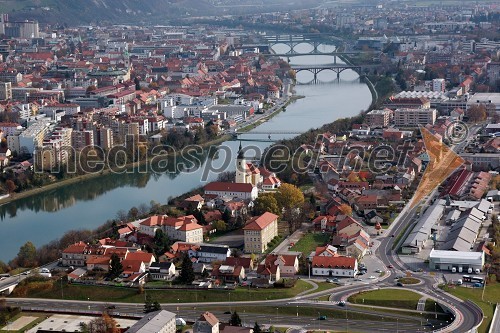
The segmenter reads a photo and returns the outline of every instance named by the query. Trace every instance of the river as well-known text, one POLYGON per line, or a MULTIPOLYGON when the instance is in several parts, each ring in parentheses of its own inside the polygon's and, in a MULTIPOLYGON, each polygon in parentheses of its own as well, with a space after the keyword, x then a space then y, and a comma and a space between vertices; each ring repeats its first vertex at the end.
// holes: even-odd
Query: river
MULTIPOLYGON (((160 203, 165 203, 169 197, 174 197, 207 183, 202 179, 204 174, 208 174, 207 181, 214 180, 218 175, 213 172, 206 172, 208 166, 220 167, 228 161, 228 170, 234 170, 234 161, 239 143, 235 141, 227 141, 220 146, 229 148, 231 157, 224 156, 224 150, 203 161, 202 167, 193 172, 167 173, 158 174, 148 173, 112 174, 88 180, 79 184, 73 184, 22 199, 0 206, 0 260, 7 261, 13 258, 25 241, 31 241, 38 247, 60 237, 68 230, 97 227, 109 219, 114 218, 119 210, 128 211, 131 207, 149 203, 153 200, 160 203)), ((358 76, 355 72, 348 70, 341 73, 339 82, 310 85, 297 85, 295 89, 297 94, 305 97, 294 102, 283 112, 254 129, 271 133, 275 131, 304 132, 311 128, 316 128, 340 118, 353 116, 370 106, 371 95, 367 86, 359 81, 358 76)), ((333 58, 326 56, 306 56, 291 58, 291 64, 317 64, 332 63, 333 58)), ((326 82, 336 81, 336 74, 330 71, 322 71, 317 77, 326 82)), ((310 82, 314 76, 308 72, 300 72, 297 76, 298 82, 310 82)), ((267 142, 246 142, 242 145, 253 145, 262 149, 271 144, 267 142)), ((294 50, 307 53, 311 47, 306 44, 299 44, 294 50)), ((275 45, 274 50, 278 53, 284 53, 288 50, 286 45, 275 45)), ((272 139, 288 138, 294 135, 272 134, 272 139)), ((266 138, 268 135, 246 135, 245 138, 266 138)), ((322 46, 322 51, 332 51, 332 46, 322 46)))

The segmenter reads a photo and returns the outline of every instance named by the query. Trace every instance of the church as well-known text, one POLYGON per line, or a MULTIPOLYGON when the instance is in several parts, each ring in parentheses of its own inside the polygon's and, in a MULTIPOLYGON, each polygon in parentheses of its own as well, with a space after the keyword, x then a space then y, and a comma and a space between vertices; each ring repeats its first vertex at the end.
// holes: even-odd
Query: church
POLYGON ((247 161, 244 156, 244 152, 240 143, 240 144, 236 161, 236 170, 235 183, 253 184, 251 185, 260 189, 258 190, 265 191, 271 191, 276 189, 280 187, 281 182, 276 176, 274 172, 270 172, 264 167, 258 167, 252 163, 247 161))

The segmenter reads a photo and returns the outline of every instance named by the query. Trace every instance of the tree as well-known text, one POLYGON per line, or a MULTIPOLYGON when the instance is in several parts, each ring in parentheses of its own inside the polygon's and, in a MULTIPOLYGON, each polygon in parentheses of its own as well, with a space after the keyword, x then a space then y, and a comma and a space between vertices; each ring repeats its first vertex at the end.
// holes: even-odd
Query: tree
POLYGON ((222 232, 226 231, 227 227, 226 222, 225 222, 222 220, 217 220, 212 223, 213 228, 215 228, 217 232, 222 232))
POLYGON ((91 333, 119 333, 120 331, 115 320, 105 312, 104 312, 101 317, 94 319, 87 324, 81 322, 80 327, 82 332, 91 333))
POLYGON ((486 108, 484 104, 481 104, 477 105, 472 105, 467 111, 467 115, 470 122, 477 122, 485 120, 487 116, 486 108))
POLYGON ((339 211, 344 215, 352 216, 352 208, 347 204, 341 204, 339 207, 339 211))
POLYGON ((17 262, 20 267, 32 267, 36 266, 37 262, 36 261, 37 254, 35 245, 32 242, 28 241, 22 246, 21 247, 18 253, 17 258, 17 262))
POLYGON ((258 323, 259 322, 255 322, 253 329, 253 332, 256 333, 262 333, 262 329, 258 323))
POLYGON ((13 193, 16 189, 17 187, 14 182, 10 179, 8 179, 5 183, 5 184, 7 188, 7 190, 9 194, 13 193))
POLYGON ((278 202, 275 197, 273 193, 266 193, 259 195, 259 196, 254 202, 254 214, 259 215, 264 214, 262 213, 269 212, 278 215, 280 215, 280 210, 278 204, 278 202))
POLYGON ((146 299, 144 307, 144 313, 148 313, 161 310, 162 309, 161 306, 158 301, 152 301, 152 299, 148 296, 146 299))
POLYGON ((232 326, 242 326, 241 318, 239 316, 236 311, 234 311, 231 316, 230 320, 229 321, 229 325, 232 326))
POLYGON ((116 221, 113 221, 111 227, 111 233, 110 238, 114 239, 118 239, 120 236, 118 232, 119 227, 116 221))
POLYGON ((193 266, 193 264, 188 254, 185 254, 182 261, 181 267, 181 271, 179 277, 179 281, 185 284, 190 284, 195 280, 195 276, 193 266))
POLYGON ((278 204, 280 208, 284 208, 288 210, 297 207, 301 206, 304 201, 304 196, 302 192, 295 186, 291 184, 283 183, 279 188, 275 196, 278 204))
POLYGON ((119 277, 123 271, 123 267, 121 262, 120 259, 116 253, 112 253, 109 268, 108 276, 110 279, 114 279, 119 277))
POLYGON ((169 248, 171 244, 170 238, 161 229, 159 229, 155 232, 155 236, 153 242, 153 250, 154 254, 158 257, 164 254, 169 248))

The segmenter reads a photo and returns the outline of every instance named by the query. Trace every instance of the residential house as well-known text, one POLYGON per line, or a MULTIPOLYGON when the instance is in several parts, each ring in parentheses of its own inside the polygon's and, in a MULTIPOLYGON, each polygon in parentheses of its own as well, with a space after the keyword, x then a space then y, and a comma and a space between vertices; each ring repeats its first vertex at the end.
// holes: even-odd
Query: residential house
POLYGON ((198 262, 210 263, 215 261, 224 262, 227 258, 231 256, 231 252, 230 248, 226 245, 206 244, 201 244, 198 249, 188 251, 189 255, 196 258, 198 262))
POLYGON ((279 280, 280 280, 281 276, 280 267, 277 265, 268 265, 262 264, 258 266, 256 271, 258 280, 259 279, 265 279, 267 280, 269 284, 271 284, 279 280))
POLYGON ((150 265, 149 270, 149 275, 152 280, 170 280, 174 278, 176 274, 176 270, 174 264, 170 262, 155 262, 150 265))
POLYGON ((223 283, 239 283, 243 281, 246 277, 245 273, 245 269, 241 266, 221 265, 214 265, 211 275, 214 279, 221 281, 223 283))
POLYGON ((195 243, 199 243, 203 242, 203 227, 197 223, 196 218, 192 215, 177 217, 170 217, 166 215, 156 215, 148 218, 141 222, 139 226, 139 231, 151 237, 154 237, 157 230, 161 229, 169 238, 186 242, 195 243))
POLYGON ((299 263, 297 255, 287 254, 269 254, 265 260, 265 266, 280 266, 280 272, 281 276, 294 276, 299 270, 299 263))
POLYGON ((193 326, 193 333, 219 333, 219 320, 212 313, 208 312, 203 312, 200 316, 195 322, 193 326))
POLYGON ((265 212, 264 214, 252 218, 244 227, 244 240, 245 252, 250 253, 262 253, 266 251, 269 242, 278 235, 277 220, 278 216, 269 212, 265 212))
POLYGON ((230 256, 232 257, 228 257, 223 261, 222 265, 237 266, 241 266, 245 269, 246 273, 254 270, 254 264, 253 260, 249 257, 236 257, 230 256))
POLYGON ((190 197, 183 200, 179 205, 179 207, 184 209, 188 211, 198 210, 202 210, 201 209, 204 204, 204 199, 201 195, 197 194, 195 195, 190 197))
POLYGON ((338 235, 343 234, 348 235, 346 236, 351 236, 357 233, 361 230, 363 230, 363 229, 362 225, 351 217, 350 216, 346 216, 343 220, 337 223, 337 226, 336 231, 338 235))

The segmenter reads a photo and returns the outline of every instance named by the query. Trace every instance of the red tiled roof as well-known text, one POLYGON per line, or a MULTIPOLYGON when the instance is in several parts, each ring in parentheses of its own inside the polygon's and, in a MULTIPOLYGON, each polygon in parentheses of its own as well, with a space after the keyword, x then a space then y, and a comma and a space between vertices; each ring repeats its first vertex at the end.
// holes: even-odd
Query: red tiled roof
POLYGON ((207 322, 209 324, 212 326, 215 326, 220 321, 212 313, 208 312, 203 312, 205 313, 201 314, 198 320, 207 322))
POLYGON ((265 213, 257 217, 252 217, 254 218, 250 219, 243 229, 246 230, 262 230, 265 228, 278 218, 278 215, 273 214, 269 212, 265 212, 265 213))
POLYGON ((208 184, 204 187, 205 192, 206 191, 228 192, 252 192, 253 188, 253 184, 241 183, 219 182, 213 182, 208 184))
POLYGON ((352 269, 354 268, 356 263, 356 259, 351 257, 344 257, 342 256, 336 257, 318 256, 314 256, 313 259, 312 263, 313 267, 337 268, 348 268, 352 269))

